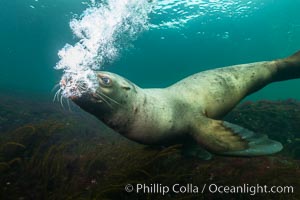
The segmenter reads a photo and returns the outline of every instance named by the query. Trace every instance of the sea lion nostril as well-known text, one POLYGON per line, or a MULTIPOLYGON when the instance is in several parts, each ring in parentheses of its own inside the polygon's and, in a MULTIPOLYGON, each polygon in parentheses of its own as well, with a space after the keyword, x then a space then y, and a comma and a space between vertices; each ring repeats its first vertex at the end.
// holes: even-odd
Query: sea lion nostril
POLYGON ((66 81, 65 79, 62 79, 59 84, 60 84, 61 87, 66 87, 67 82, 66 81))

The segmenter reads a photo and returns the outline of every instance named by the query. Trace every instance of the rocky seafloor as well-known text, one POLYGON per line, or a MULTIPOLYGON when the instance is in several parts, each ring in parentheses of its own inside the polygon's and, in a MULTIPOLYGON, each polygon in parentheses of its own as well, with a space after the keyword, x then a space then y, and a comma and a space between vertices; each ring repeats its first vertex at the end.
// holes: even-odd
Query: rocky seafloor
POLYGON ((109 199, 249 199, 300 199, 300 102, 295 100, 244 102, 235 109, 227 116, 226 120, 257 132, 267 134, 270 138, 280 141, 284 146, 284 150, 275 155, 250 158, 244 157, 230 157, 214 156, 212 160, 206 161, 195 158, 188 158, 183 156, 180 151, 181 145, 176 145, 165 148, 146 146, 132 142, 120 136, 106 127, 95 118, 79 110, 75 105, 71 105, 71 112, 66 104, 64 109, 59 103, 54 103, 46 98, 24 98, 17 95, 2 95, 0 97, 0 199, 98 199, 102 200, 109 199), (284 192, 278 193, 267 192, 253 195, 250 186, 263 186, 293 186, 293 193, 284 192), (228 193, 209 192, 208 187, 211 185, 226 186, 243 186, 249 188, 248 192, 228 193), (183 192, 176 193, 172 192, 163 195, 153 189, 154 185, 158 188, 165 186, 171 188, 175 183, 183 187, 183 192), (152 191, 126 192, 124 187, 128 184, 145 184, 152 187, 152 191), (202 193, 204 183, 206 187, 202 193), (199 190, 195 191, 195 185, 199 190))

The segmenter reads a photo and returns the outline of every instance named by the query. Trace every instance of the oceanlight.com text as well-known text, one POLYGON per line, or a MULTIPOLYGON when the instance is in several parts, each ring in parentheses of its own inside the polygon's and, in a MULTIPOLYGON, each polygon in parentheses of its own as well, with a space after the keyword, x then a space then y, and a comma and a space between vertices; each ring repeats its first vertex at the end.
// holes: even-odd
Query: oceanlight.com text
POLYGON ((157 183, 152 184, 134 184, 136 185, 128 184, 125 187, 125 191, 129 193, 146 194, 158 194, 165 195, 170 193, 181 194, 201 194, 205 193, 226 194, 247 194, 252 196, 258 194, 275 194, 277 193, 290 194, 294 193, 294 186, 274 186, 262 185, 258 184, 254 185, 245 184, 239 185, 220 185, 212 183, 208 184, 199 185, 189 184, 182 185, 177 183, 170 186, 165 185, 157 183))

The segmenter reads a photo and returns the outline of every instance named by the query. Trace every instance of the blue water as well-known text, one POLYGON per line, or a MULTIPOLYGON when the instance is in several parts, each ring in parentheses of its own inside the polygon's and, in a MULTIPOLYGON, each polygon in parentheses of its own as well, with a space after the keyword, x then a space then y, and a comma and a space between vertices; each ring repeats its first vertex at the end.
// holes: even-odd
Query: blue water
MULTIPOLYGON (((267 101, 247 102, 230 112, 224 120, 241 126, 258 133, 266 134, 270 138, 281 142, 285 148, 279 154, 254 158, 214 156, 211 161, 204 161, 197 158, 190 158, 182 155, 180 144, 166 148, 142 145, 129 140, 113 131, 93 116, 63 99, 59 102, 51 102, 57 89, 52 89, 61 79, 65 72, 55 69, 65 57, 71 65, 79 56, 64 57, 57 52, 77 45, 81 40, 70 26, 70 20, 78 22, 88 14, 85 10, 89 8, 102 9, 90 0, 0 0, 0 123, 0 199, 172 199, 248 199, 255 196, 248 192, 237 194, 213 193, 206 191, 202 194, 153 194, 132 192, 127 194, 124 189, 126 185, 140 183, 170 185, 195 183, 199 186, 214 184, 222 186, 241 186, 291 186, 295 188, 294 194, 261 192, 263 199, 300 199, 299 189, 300 141, 300 95, 299 91, 300 79, 273 83, 247 98, 253 100, 275 100, 280 99, 286 101, 267 101)), ((282 58, 300 50, 300 20, 299 16, 300 0, 127 0, 98 0, 109 6, 104 2, 128 2, 135 3, 145 1, 148 15, 144 16, 137 12, 127 13, 121 10, 108 10, 108 16, 115 20, 120 13, 122 17, 122 25, 112 32, 117 32, 115 36, 106 35, 107 40, 101 42, 100 47, 104 47, 99 53, 99 57, 92 58, 92 64, 99 63, 99 69, 118 73, 142 87, 166 87, 187 76, 201 71, 230 65, 282 58), (130 30, 129 24, 134 24, 134 30, 130 30), (112 54, 115 46, 118 54, 112 54), (129 16, 125 21, 122 16, 129 16), (141 25, 146 21, 145 28, 141 25)), ((101 28, 102 34, 110 33, 109 29, 101 28)), ((86 25, 98 24, 97 20, 86 25)), ((84 33, 85 37, 89 38, 90 34, 84 33)), ((62 65, 63 70, 69 67, 62 65)), ((91 31, 98 27, 92 26, 91 31)))
MULTIPOLYGON (((149 2, 156 6, 158 2, 166 2, 161 8, 149 14, 149 23, 156 26, 144 31, 137 36, 136 40, 131 41, 127 50, 122 50, 119 57, 112 62, 104 66, 104 70, 115 72, 124 76, 142 87, 165 87, 191 74, 204 70, 228 65, 280 58, 287 56, 300 49, 300 30, 299 13, 300 1, 296 0, 235 1, 234 5, 230 5, 230 1, 207 1, 155 1, 149 2), (191 15, 196 17, 186 22, 179 19, 188 19, 191 15), (177 22, 170 27, 166 26, 167 22, 177 22), (185 2, 193 2, 192 5, 185 2)), ((63 72, 52 69, 59 60, 57 53, 66 43, 74 44, 79 40, 73 36, 68 24, 75 14, 80 15, 88 6, 87 1, 70 0, 31 0, 17 1, 1 0, 0 5, 1 9, 0 18, 1 29, 0 33, 1 43, 0 53, 1 57, 0 85, 1 91, 13 91, 27 93, 41 93, 52 96, 51 89, 60 79, 63 72)), ((274 83, 250 97, 252 99, 279 99, 296 98, 300 99, 300 95, 298 91, 300 80, 294 80, 278 83, 274 83)))

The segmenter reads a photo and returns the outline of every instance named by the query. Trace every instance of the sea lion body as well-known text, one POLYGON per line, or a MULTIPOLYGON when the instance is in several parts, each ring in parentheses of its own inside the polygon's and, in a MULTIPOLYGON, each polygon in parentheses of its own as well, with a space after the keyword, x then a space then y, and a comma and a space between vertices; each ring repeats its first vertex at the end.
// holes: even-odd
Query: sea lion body
POLYGON ((282 145, 278 142, 268 139, 264 134, 257 134, 236 125, 221 121, 220 119, 236 106, 244 97, 262 88, 272 82, 286 80, 300 77, 300 54, 299 52, 285 59, 252 63, 232 66, 209 70, 192 75, 166 88, 158 89, 142 89, 131 82, 118 75, 107 72, 96 72, 99 80, 99 87, 95 93, 87 92, 80 97, 73 97, 72 100, 82 108, 97 117, 111 128, 128 138, 137 142, 145 144, 154 144, 163 145, 180 143, 185 145, 194 144, 202 147, 211 152, 225 155, 244 156, 253 156, 270 154, 278 152, 282 149, 282 145))

